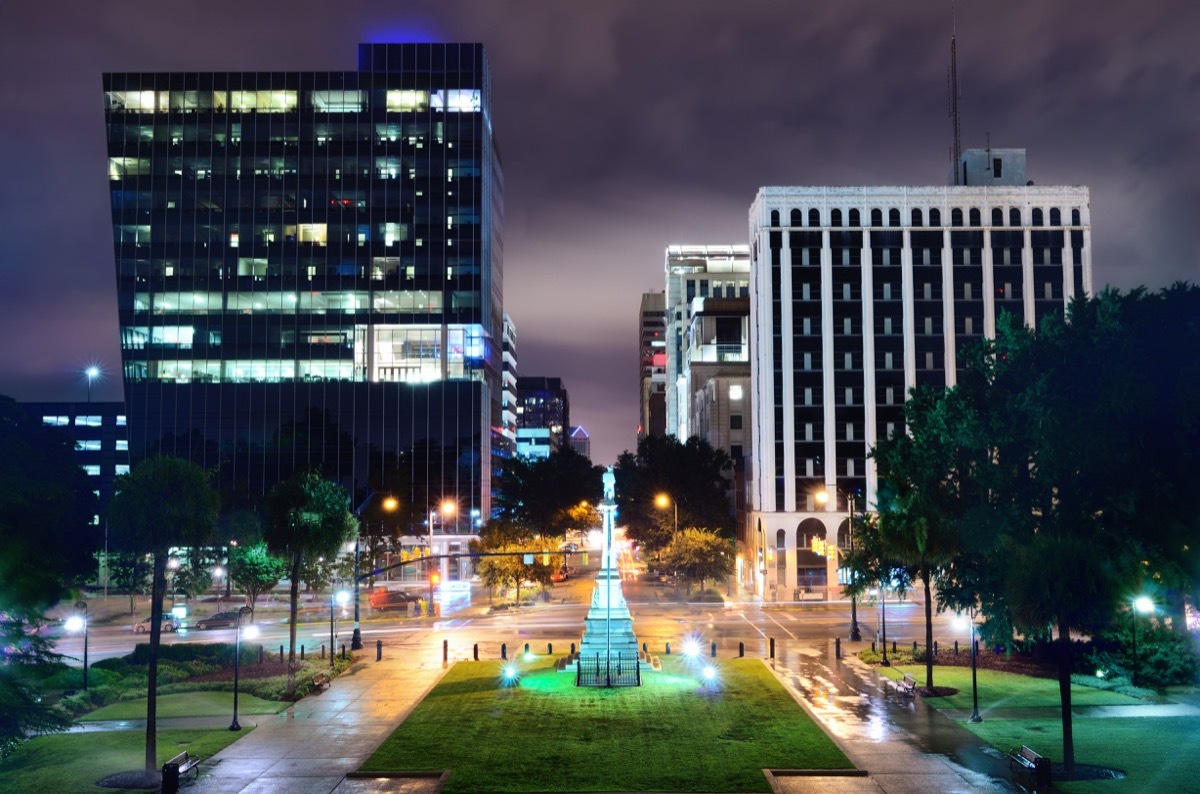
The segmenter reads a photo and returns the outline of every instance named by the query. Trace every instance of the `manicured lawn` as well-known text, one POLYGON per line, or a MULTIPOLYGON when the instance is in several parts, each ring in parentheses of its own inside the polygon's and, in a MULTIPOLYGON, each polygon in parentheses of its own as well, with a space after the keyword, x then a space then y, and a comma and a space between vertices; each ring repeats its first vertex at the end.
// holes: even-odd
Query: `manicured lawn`
MULTIPOLYGON (((1057 707, 1061 703, 1056 679, 1039 678, 991 670, 978 670, 979 705, 981 709, 1001 707, 1057 707)), ((925 699, 934 708, 972 708, 971 672, 969 667, 935 666, 934 681, 937 686, 958 688, 958 694, 925 699)), ((1109 691, 1083 686, 1072 686, 1072 706, 1114 705, 1135 705, 1143 702, 1135 698, 1109 691)), ((888 677, 898 681, 905 672, 914 676, 921 686, 925 683, 925 665, 878 668, 888 677)))
MULTIPOLYGON (((124 771, 140 769, 144 763, 145 731, 103 731, 95 732, 50 735, 35 738, 20 747, 0 767, 0 794, 23 794, 27 792, 53 792, 59 794, 118 792, 123 790, 98 788, 96 782, 109 775, 124 771)), ((207 759, 245 733, 234 733, 227 730, 172 729, 159 731, 157 735, 158 765, 184 750, 207 759)))
MULTIPOLYGON (((179 717, 232 716, 233 692, 207 691, 159 695, 157 703, 157 714, 158 718, 179 717)), ((146 715, 146 698, 111 703, 81 717, 80 721, 144 719, 146 715)), ((238 703, 239 714, 275 714, 288 707, 291 703, 266 700, 240 692, 238 703)))
MULTIPOLYGON (((1076 718, 1073 722, 1076 763, 1108 767, 1125 771, 1129 777, 1121 780, 1067 782, 1054 779, 1055 789, 1072 794, 1123 794, 1137 792, 1180 792, 1197 790, 1195 762, 1200 752, 1200 733, 1193 718, 1076 718)), ((1057 720, 986 720, 981 723, 964 725, 992 746, 1004 751, 1025 744, 1058 763, 1062 757, 1061 721, 1057 720)))
POLYGON ((736 659, 719 663, 719 682, 705 686, 681 658, 665 659, 663 672, 644 674, 641 688, 600 689, 575 687, 573 675, 553 671, 554 659, 518 663, 522 675, 517 685, 502 682, 500 662, 458 663, 364 765, 363 771, 452 769, 446 794, 469 792, 555 791, 770 792, 762 768, 853 768, 850 762, 758 660, 736 659))

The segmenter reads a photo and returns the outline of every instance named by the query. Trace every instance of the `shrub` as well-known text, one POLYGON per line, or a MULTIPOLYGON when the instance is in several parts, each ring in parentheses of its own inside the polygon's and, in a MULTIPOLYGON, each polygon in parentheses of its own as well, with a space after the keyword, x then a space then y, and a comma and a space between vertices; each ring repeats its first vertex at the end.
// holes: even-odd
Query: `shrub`
MULTIPOLYGON (((1175 631, 1156 618, 1139 618, 1136 641, 1137 653, 1136 661, 1139 682, 1143 687, 1160 688, 1172 685, 1186 685, 1195 683, 1200 672, 1200 660, 1194 639, 1190 635, 1175 631)), ((1134 668, 1133 631, 1129 619, 1122 621, 1096 644, 1096 648, 1084 661, 1085 672, 1104 671, 1107 677, 1117 675, 1132 681, 1134 668)))

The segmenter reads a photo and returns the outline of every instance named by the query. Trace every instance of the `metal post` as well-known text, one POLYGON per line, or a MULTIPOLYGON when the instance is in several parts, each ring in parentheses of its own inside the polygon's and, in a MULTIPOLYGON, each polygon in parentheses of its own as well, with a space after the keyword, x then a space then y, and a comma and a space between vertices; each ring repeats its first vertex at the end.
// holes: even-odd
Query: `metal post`
POLYGON ((376 662, 381 661, 382 657, 382 651, 383 645, 382 640, 377 640, 377 648, 376 646, 377 655, 376 662))
MULTIPOLYGON (((1132 637, 1133 669, 1132 683, 1134 687, 1138 687, 1139 683, 1139 661, 1137 643, 1137 609, 1135 604, 1131 611, 1132 637)), ((85 690, 86 688, 86 672, 85 674, 85 690)))
POLYGON ((330 657, 330 668, 334 668, 335 630, 334 622, 335 620, 335 594, 331 582, 330 605, 330 646, 331 650, 330 657))
POLYGON ((355 538, 354 561, 354 619, 351 646, 351 650, 361 650, 363 646, 361 636, 360 619, 360 542, 362 522, 360 514, 358 524, 358 530, 355 538))
POLYGON ((978 723, 982 721, 978 707, 978 696, 976 666, 976 647, 974 627, 974 615, 972 611, 971 618, 971 665, 972 679, 973 701, 973 711, 972 715, 968 720, 973 723, 978 723))
MULTIPOLYGON (((849 639, 852 641, 861 641, 861 631, 858 623, 857 614, 857 597, 855 593, 851 594, 851 621, 849 639)), ((853 557, 854 552, 854 531, 853 527, 854 509, 854 497, 852 492, 847 494, 849 511, 848 526, 850 552, 853 557)), ((851 575, 851 585, 854 586, 856 577, 852 568, 851 575)))
POLYGON ((239 678, 240 670, 240 636, 241 638, 240 626, 242 618, 251 611, 249 607, 243 607, 238 610, 237 620, 235 630, 235 670, 233 696, 233 716, 231 724, 229 728, 230 731, 240 731, 241 729, 238 719, 239 678))

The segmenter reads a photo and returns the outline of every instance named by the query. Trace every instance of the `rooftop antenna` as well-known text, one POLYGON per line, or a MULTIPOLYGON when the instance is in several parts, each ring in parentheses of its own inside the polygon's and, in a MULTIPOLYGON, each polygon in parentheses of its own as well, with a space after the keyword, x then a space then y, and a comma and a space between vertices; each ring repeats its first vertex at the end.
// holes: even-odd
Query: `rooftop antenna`
POLYGON ((956 36, 956 4, 952 2, 952 35, 950 47, 949 90, 949 115, 952 121, 952 171, 955 185, 961 184, 961 133, 959 109, 959 102, 960 96, 957 78, 956 36))

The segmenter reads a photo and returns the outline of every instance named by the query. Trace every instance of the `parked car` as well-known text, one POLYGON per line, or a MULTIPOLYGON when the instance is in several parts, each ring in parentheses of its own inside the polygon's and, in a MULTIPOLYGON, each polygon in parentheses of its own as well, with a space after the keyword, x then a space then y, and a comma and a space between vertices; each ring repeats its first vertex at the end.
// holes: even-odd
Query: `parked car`
POLYGON ((204 630, 218 628, 236 628, 238 624, 239 610, 230 610, 216 613, 206 617, 196 619, 192 624, 197 630, 204 630))
POLYGON ((579 545, 573 542, 565 542, 560 545, 558 550, 569 553, 573 553, 579 551, 579 545))
POLYGON ((567 581, 571 576, 574 569, 564 565, 559 570, 552 573, 551 576, 551 581, 555 583, 567 581))
MULTIPOLYGON (((168 615, 163 615, 161 621, 161 626, 160 631, 165 632, 174 632, 178 630, 180 626, 179 620, 172 616, 168 615)), ((150 632, 152 625, 152 618, 148 617, 141 621, 133 624, 133 631, 138 634, 150 632)))
POLYGON ((378 610, 387 610, 392 609, 407 610, 409 605, 418 601, 420 596, 401 590, 393 590, 377 589, 370 594, 369 603, 372 608, 378 610))

